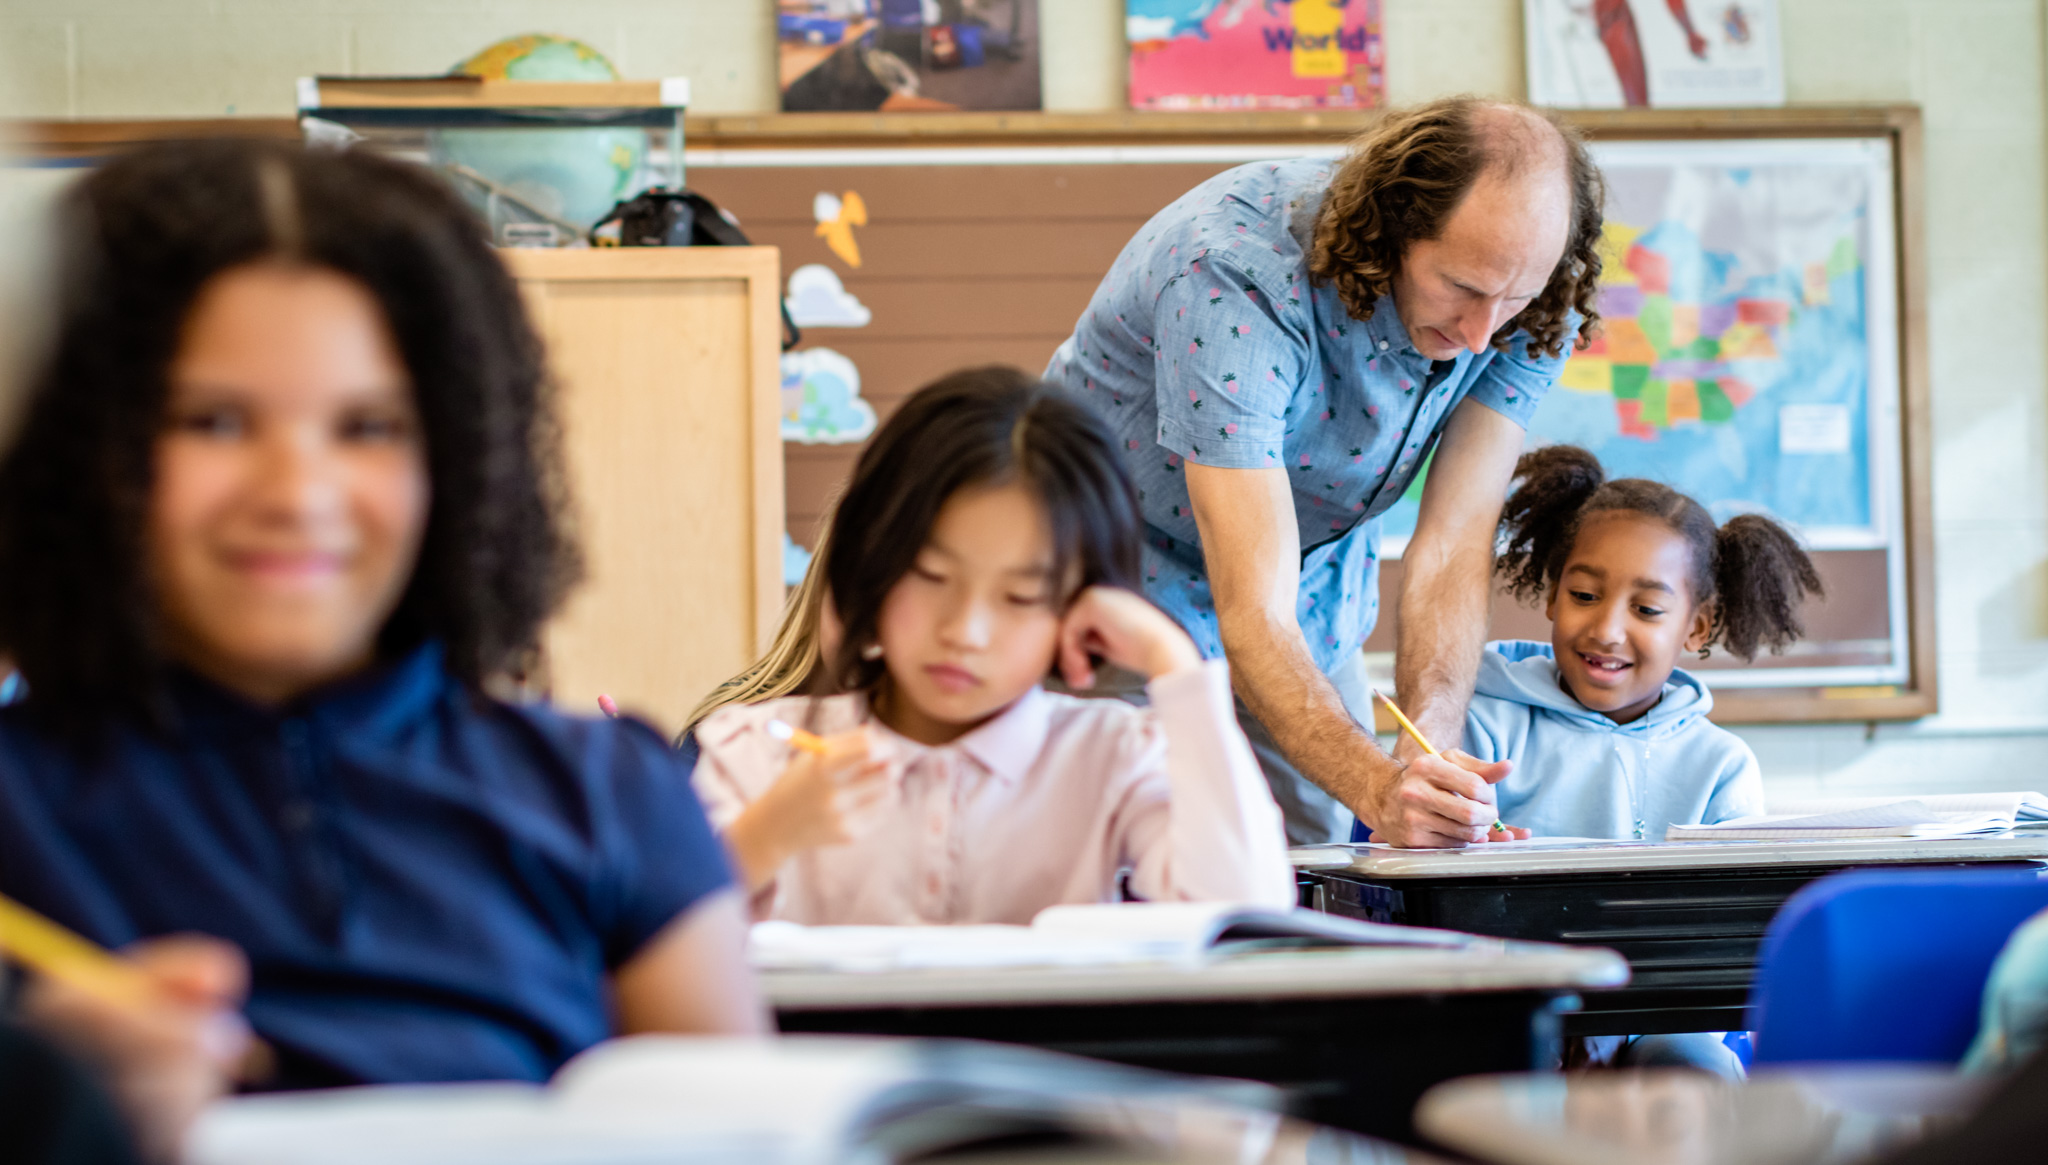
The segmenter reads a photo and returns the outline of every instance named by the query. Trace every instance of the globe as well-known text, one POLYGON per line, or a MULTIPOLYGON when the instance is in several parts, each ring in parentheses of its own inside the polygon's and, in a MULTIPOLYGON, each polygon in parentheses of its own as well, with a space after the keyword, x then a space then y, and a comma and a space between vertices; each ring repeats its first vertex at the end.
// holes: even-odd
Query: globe
MULTIPOLYGON (((629 128, 442 129, 429 134, 429 156, 436 165, 459 165, 474 171, 546 213, 587 230, 618 201, 635 191, 648 148, 648 132, 629 128)), ((578 40, 546 34, 532 34, 503 39, 455 66, 452 72, 494 79, 550 81, 605 81, 618 79, 618 71, 600 51, 578 40)), ((479 208, 487 210, 487 196, 471 182, 461 184, 479 208)))

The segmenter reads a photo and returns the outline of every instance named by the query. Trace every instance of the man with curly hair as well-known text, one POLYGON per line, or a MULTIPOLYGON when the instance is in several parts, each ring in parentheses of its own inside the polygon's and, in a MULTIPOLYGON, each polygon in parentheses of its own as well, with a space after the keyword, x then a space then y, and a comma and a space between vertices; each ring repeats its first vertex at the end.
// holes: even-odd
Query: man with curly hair
POLYGON ((1528 418, 1559 376, 1569 349, 1594 327, 1603 184, 1581 141, 1551 118, 1524 106, 1456 97, 1388 114, 1339 158, 1242 165, 1202 184, 1156 215, 1124 249, 1046 375, 1091 400, 1112 420, 1142 492, 1147 593, 1186 626, 1206 655, 1229 658, 1243 720, 1298 844, 1347 840, 1354 814, 1380 839, 1411 846, 1452 846, 1485 840, 1495 819, 1491 783, 1508 771, 1461 755, 1429 757, 1404 738, 1391 757, 1375 743, 1360 648, 1377 618, 1380 517, 1428 466, 1417 529, 1406 550, 1395 685, 1407 712, 1430 738, 1459 740, 1487 627, 1495 529, 1528 418))

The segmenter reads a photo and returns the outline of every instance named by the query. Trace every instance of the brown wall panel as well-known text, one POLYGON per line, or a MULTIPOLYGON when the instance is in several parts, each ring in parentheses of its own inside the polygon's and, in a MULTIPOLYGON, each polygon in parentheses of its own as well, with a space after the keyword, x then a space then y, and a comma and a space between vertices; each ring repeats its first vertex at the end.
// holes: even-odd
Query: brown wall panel
POLYGON ((973 165, 830 167, 695 167, 689 173, 689 184, 734 213, 750 231, 773 224, 796 224, 810 230, 814 195, 822 191, 840 195, 851 189, 862 196, 871 222, 1006 222, 1036 219, 1128 220, 1137 226, 1195 185, 1230 167, 1225 163, 1124 165, 973 165))
MULTIPOLYGON (((803 347, 829 347, 851 359, 862 375, 862 394, 885 420, 909 393, 949 371, 996 362, 1038 373, 1067 336, 1118 252, 1152 215, 1194 186, 1229 167, 1221 163, 1139 165, 776 167, 696 167, 689 183, 735 214, 755 242, 781 248, 785 274, 806 263, 826 264, 873 315, 866 328, 806 328, 803 347), (870 221, 854 231, 863 264, 850 267, 816 235, 812 203, 819 192, 859 192, 870 221)), ((822 508, 852 467, 858 446, 790 444, 786 451, 788 529, 796 542, 812 545, 822 508)))
POLYGON ((790 268, 807 262, 828 263, 851 289, 876 280, 941 278, 1024 277, 1058 276, 1100 281, 1134 231, 1130 219, 1076 221, 1016 220, 997 229, 986 223, 891 221, 856 229, 863 265, 851 271, 833 257, 808 223, 759 227, 750 222, 746 225, 752 241, 781 248, 791 257, 790 268))

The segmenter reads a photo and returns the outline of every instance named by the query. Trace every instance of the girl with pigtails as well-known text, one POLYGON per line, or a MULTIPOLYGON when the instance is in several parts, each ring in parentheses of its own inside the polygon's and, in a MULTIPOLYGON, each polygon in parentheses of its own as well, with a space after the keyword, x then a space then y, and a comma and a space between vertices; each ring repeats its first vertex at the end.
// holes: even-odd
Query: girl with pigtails
MULTIPOLYGON (((1542 601, 1553 628, 1551 642, 1497 641, 1485 646, 1461 747, 1481 762, 1510 761, 1513 770, 1494 786, 1501 820, 1513 824, 1490 840, 1543 836, 1661 840, 1668 825, 1711 823, 1765 811, 1758 763, 1744 740, 1706 720, 1713 701, 1705 684, 1676 665, 1685 654, 1706 658, 1716 646, 1747 662, 1761 646, 1777 653, 1801 635, 1800 604, 1823 589, 1813 564, 1786 528, 1761 515, 1743 513, 1718 526, 1701 504, 1661 483, 1643 479, 1606 480, 1598 460, 1584 449, 1557 444, 1522 455, 1503 515, 1496 573, 1517 598, 1542 601)), ((1569 1066, 1689 1067, 1739 1079, 1746 1071, 1720 1031, 1582 1038, 1567 1048, 1569 1066)))
POLYGON ((1510 835, 1662 840, 1668 825, 1712 823, 1764 811, 1757 761, 1745 741, 1707 720, 1713 699, 1702 681, 1676 666, 1684 655, 1706 658, 1716 646, 1747 662, 1762 647, 1777 653, 1801 635, 1800 603, 1823 588, 1814 566, 1788 530, 1761 514, 1741 514, 1718 526, 1701 504, 1661 483, 1643 479, 1607 480, 1597 459, 1584 449, 1557 444, 1524 454, 1516 466, 1516 486, 1503 511, 1496 573, 1517 598, 1542 601, 1553 628, 1550 644, 1504 640, 1486 645, 1462 746, 1481 762, 1512 761, 1514 770, 1495 786, 1501 821, 1512 823, 1510 835))

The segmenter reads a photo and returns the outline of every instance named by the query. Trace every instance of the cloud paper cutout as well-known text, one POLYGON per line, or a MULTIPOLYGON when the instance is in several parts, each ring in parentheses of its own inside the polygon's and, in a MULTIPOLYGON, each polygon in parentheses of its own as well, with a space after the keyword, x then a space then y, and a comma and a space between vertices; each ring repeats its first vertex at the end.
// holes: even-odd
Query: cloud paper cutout
POLYGON ((809 444, 857 443, 873 433, 878 419, 871 404, 860 397, 860 377, 855 364, 838 352, 824 348, 811 348, 784 354, 781 359, 782 439, 809 444))
POLYGON ((872 313, 857 297, 846 291, 838 275, 828 267, 821 264, 806 264, 792 272, 788 281, 788 293, 785 303, 793 322, 799 327, 863 327, 871 322, 872 313))

